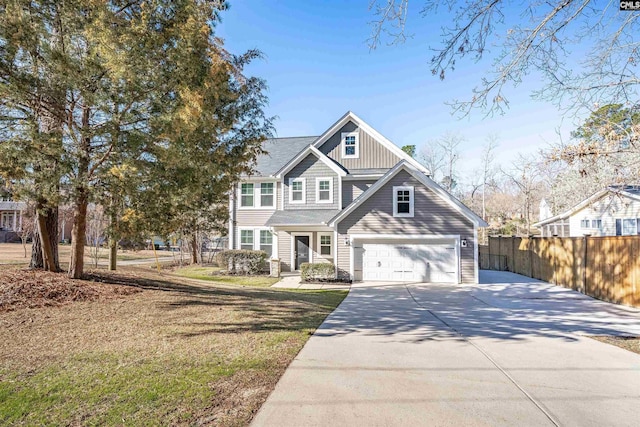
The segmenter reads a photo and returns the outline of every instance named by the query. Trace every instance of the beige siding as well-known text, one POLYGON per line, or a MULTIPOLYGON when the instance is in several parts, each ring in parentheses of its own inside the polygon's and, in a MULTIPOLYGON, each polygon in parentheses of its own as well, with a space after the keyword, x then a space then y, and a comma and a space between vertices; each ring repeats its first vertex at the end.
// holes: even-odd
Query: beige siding
POLYGON ((291 236, 289 232, 283 231, 277 231, 278 245, 278 251, 279 257, 281 261, 281 270, 284 272, 291 272, 291 236))
MULTIPOLYGON (((291 271, 292 267, 291 260, 292 238, 292 234, 298 234, 294 231, 280 231, 277 233, 278 243, 278 254, 281 261, 281 267, 282 271, 287 272, 291 271)), ((320 234, 329 234, 333 237, 333 231, 327 231, 326 233, 320 232, 300 232, 303 234, 311 234, 310 245, 312 261, 315 263, 320 262, 332 262, 334 261, 333 257, 329 257, 320 255, 319 239, 320 234)))
MULTIPOLYGON (((405 171, 401 171, 338 225, 338 234, 378 234, 382 232, 386 234, 422 234, 445 235, 459 235, 461 239, 466 239, 469 245, 465 248, 460 248, 462 281, 466 283, 475 282, 474 267, 474 224, 437 195, 427 188, 405 171), (415 186, 414 218, 399 218, 393 217, 393 207, 392 198, 393 186, 404 186, 415 186)), ((343 257, 339 255, 339 269, 348 268, 348 262, 344 264, 343 257)))
POLYGON ((342 197, 342 208, 347 206, 374 183, 377 181, 375 180, 359 180, 355 181, 349 180, 343 180, 342 187, 343 194, 342 197))
POLYGON ((288 173, 284 176, 284 209, 339 209, 338 178, 337 174, 330 168, 313 154, 310 154, 288 173), (305 178, 306 203, 302 204, 289 204, 289 180, 293 178, 305 178), (333 181, 333 203, 316 203, 316 178, 331 178, 333 181))
POLYGON ((393 153, 370 135, 362 130, 359 131, 359 158, 342 158, 341 135, 342 132, 352 132, 359 128, 352 122, 348 122, 322 145, 318 148, 329 157, 337 161, 348 170, 356 169, 379 168, 390 168, 397 164, 400 159, 393 153))
POLYGON ((344 242, 348 235, 338 233, 337 256, 338 278, 343 279, 349 279, 350 273, 350 246, 345 245, 344 242))

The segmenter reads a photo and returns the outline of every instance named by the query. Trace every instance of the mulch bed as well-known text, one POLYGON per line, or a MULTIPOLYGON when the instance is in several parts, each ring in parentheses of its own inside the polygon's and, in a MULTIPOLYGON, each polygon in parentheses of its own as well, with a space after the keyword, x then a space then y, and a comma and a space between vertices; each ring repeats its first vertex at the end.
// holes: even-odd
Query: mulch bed
POLYGON ((11 269, 9 270, 0 270, 0 312, 5 312, 23 308, 35 308, 53 306, 58 306, 78 301, 93 301, 101 299, 108 299, 117 298, 141 292, 139 288, 128 286, 106 284, 68 278, 65 273, 56 273, 23 269, 11 269))

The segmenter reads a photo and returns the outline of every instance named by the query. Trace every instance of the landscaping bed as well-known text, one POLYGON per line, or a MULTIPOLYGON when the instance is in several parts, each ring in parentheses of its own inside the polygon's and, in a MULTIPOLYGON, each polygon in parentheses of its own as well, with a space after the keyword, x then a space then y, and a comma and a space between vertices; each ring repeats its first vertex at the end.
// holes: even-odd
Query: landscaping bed
POLYGON ((10 311, 21 308, 34 308, 52 306, 58 306, 78 301, 91 301, 102 299, 118 298, 140 292, 140 289, 129 286, 117 286, 80 280, 70 279, 63 273, 55 273, 22 269, 1 269, 0 274, 0 312, 10 311))

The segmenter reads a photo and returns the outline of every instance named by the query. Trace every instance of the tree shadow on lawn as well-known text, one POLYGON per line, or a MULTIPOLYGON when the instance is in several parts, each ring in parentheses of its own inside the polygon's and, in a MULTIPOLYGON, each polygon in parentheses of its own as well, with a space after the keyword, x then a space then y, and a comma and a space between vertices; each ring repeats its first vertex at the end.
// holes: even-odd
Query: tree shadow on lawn
POLYGON ((199 307, 207 307, 213 310, 229 310, 242 314, 242 320, 235 322, 197 322, 181 323, 180 326, 189 330, 175 333, 176 336, 187 337, 201 336, 206 334, 281 331, 298 331, 304 329, 315 329, 324 319, 346 296, 346 291, 302 291, 243 286, 208 284, 192 281, 188 278, 172 277, 164 279, 98 272, 94 272, 86 278, 93 280, 121 286, 132 286, 146 290, 168 292, 178 297, 160 306, 167 311, 165 315, 168 321, 178 323, 182 320, 184 310, 199 307))

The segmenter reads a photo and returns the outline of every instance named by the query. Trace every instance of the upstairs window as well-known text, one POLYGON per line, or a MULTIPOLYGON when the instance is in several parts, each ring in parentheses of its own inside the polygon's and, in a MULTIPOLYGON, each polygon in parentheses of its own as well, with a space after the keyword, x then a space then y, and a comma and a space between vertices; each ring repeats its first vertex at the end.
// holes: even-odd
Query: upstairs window
POLYGON ((241 186, 241 194, 240 207, 254 207, 254 183, 242 183, 241 186))
POLYGON ((258 182, 256 183, 240 183, 240 196, 239 208, 275 208, 275 202, 276 184, 272 182, 258 182))
POLYGON ((289 184, 290 194, 290 203, 295 204, 301 204, 305 203, 305 178, 298 178, 296 179, 291 179, 289 184))
POLYGON ((333 178, 316 178, 316 199, 317 203, 333 203, 333 178))
POLYGON ((274 183, 260 183, 260 203, 261 207, 274 207, 274 183))
POLYGON ((414 217, 414 187, 404 186, 393 186, 393 213, 394 217, 414 217))
POLYGON ((342 158, 359 158, 359 134, 356 130, 356 132, 341 133, 342 145, 342 158))

